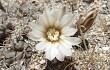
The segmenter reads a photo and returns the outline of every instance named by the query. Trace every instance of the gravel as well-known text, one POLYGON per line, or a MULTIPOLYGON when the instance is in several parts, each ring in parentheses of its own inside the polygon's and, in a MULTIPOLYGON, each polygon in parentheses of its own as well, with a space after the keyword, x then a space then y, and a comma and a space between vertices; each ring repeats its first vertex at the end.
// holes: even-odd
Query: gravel
POLYGON ((91 3, 85 2, 83 2, 83 0, 44 0, 1 0, 1 4, 4 8, 6 11, 6 12, 2 9, 0 7, 0 27, 1 29, 3 25, 6 29, 6 30, 4 33, 2 28, 0 31, 0 70, 43 70, 47 68, 48 70, 56 70, 55 69, 59 70, 63 70, 69 67, 69 69, 71 68, 74 70, 110 70, 110 1, 108 0, 93 0, 96 1, 91 3), (98 9, 98 14, 94 25, 85 33, 84 34, 85 40, 86 38, 89 43, 89 50, 83 50, 77 49, 72 49, 73 53, 72 57, 70 58, 67 57, 67 58, 68 59, 63 62, 56 61, 55 64, 51 61, 50 62, 46 59, 43 51, 36 51, 34 46, 38 42, 35 42, 27 38, 27 34, 30 30, 28 23, 31 23, 33 20, 36 21, 38 20, 40 14, 41 15, 42 14, 44 9, 45 9, 45 6, 48 6, 51 10, 52 6, 56 9, 59 9, 62 5, 66 5, 68 10, 68 12, 72 12, 76 15, 74 16, 75 20, 73 23, 74 23, 78 20, 80 15, 82 14, 86 14, 92 7, 97 7, 98 9), (49 63, 54 66, 50 66, 50 69, 49 69, 48 68, 49 63), (8 25, 10 27, 5 27, 8 25))

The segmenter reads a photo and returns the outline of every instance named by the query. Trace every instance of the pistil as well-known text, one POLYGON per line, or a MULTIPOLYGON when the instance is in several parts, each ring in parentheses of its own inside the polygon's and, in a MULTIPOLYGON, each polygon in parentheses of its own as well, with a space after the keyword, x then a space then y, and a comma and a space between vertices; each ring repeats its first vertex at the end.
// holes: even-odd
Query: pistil
POLYGON ((52 42, 55 42, 59 40, 60 32, 54 28, 52 28, 48 30, 46 36, 47 34, 47 39, 52 42))

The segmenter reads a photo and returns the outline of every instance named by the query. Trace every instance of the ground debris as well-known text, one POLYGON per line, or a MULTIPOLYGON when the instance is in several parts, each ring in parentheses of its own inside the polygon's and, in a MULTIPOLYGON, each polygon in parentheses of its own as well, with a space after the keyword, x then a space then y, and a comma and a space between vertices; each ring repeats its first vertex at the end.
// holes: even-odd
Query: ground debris
MULTIPOLYGON (((110 70, 110 1, 108 0, 1 0, 0 5, 0 15, 0 70, 65 70, 63 69, 67 70, 71 69, 72 70, 110 70), (44 9, 47 5, 51 10, 52 8, 59 9, 62 5, 66 5, 67 7, 67 11, 68 13, 71 12, 75 14, 74 17, 75 17, 73 23, 76 23, 79 18, 79 16, 83 14, 88 12, 91 8, 91 7, 95 7, 94 6, 98 8, 97 16, 95 21, 95 24, 91 26, 91 27, 88 31, 84 33, 84 36, 87 41, 88 49, 89 47, 88 52, 86 50, 78 49, 74 49, 73 47, 72 51, 73 53, 71 58, 66 57, 64 62, 61 62, 57 60, 50 61, 44 58, 44 52, 40 51, 36 51, 34 45, 35 47, 36 42, 32 41, 33 40, 28 39, 27 34, 30 30, 31 32, 29 25, 28 27, 28 23, 30 23, 35 20, 35 22, 39 19, 39 15, 40 15, 43 13, 44 9), (86 3, 89 1, 91 1, 90 3, 86 3), (87 2, 82 2, 85 1, 87 2), (89 56, 88 54, 89 51, 89 56)), ((78 45, 79 49, 81 46, 78 45)), ((82 46, 84 46, 83 44, 82 42, 82 46)))

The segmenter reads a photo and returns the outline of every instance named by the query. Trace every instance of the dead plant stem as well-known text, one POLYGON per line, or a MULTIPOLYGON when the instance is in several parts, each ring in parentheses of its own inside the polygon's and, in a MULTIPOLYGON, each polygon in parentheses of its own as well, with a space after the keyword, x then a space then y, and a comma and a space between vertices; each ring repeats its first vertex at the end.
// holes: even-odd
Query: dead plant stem
MULTIPOLYGON (((90 54, 86 44, 85 40, 81 27, 81 26, 78 22, 78 28, 80 32, 82 39, 82 40, 84 44, 85 49, 86 49, 89 56, 89 58, 93 66, 94 63, 92 55, 90 54)), ((93 67, 94 69, 94 66, 93 67)))

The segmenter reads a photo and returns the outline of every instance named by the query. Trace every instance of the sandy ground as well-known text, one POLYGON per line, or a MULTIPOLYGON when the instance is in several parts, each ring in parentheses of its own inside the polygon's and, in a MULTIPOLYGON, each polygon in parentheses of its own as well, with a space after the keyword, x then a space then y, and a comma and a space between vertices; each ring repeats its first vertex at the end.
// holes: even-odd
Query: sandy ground
POLYGON ((92 2, 88 3, 89 0, 84 0, 87 2, 83 2, 83 0, 1 0, 1 4, 2 6, 0 6, 1 10, 0 11, 0 70, 44 70, 110 70, 110 1, 108 0, 94 0, 94 2, 92 2), (86 32, 84 34, 85 39, 89 42, 88 43, 89 50, 81 50, 81 46, 80 44, 78 49, 73 49, 73 54, 71 58, 71 59, 67 57, 64 62, 60 62, 56 60, 52 61, 48 61, 44 56, 44 52, 42 51, 36 51, 34 47, 36 43, 37 42, 31 41, 33 40, 28 39, 27 34, 30 30, 28 24, 32 22, 38 21, 39 17, 39 15, 41 15, 46 6, 50 8, 51 9, 52 8, 59 9, 62 5, 66 5, 68 12, 72 12, 77 14, 74 16, 75 20, 73 23, 77 23, 76 22, 81 14, 85 14, 90 11, 92 7, 96 7, 98 9, 97 16, 94 22, 94 25, 86 32))

